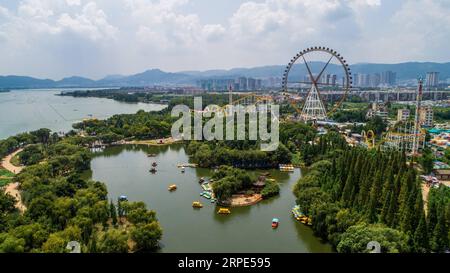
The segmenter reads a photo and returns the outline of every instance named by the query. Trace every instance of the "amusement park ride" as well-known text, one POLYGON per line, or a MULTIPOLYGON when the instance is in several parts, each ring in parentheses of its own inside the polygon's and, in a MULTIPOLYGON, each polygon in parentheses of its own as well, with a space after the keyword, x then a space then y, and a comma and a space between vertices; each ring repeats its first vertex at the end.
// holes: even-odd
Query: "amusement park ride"
MULTIPOLYGON (((300 119, 304 122, 313 122, 328 121, 332 113, 338 109, 346 99, 352 88, 352 75, 347 61, 335 50, 325 47, 311 47, 297 53, 290 61, 284 70, 282 81, 282 90, 281 94, 287 97, 290 103, 297 112, 300 119), (333 66, 333 73, 341 80, 323 81, 324 73, 331 63, 333 66), (301 81, 297 72, 303 68, 307 73, 307 81, 301 81), (307 61, 319 55, 320 59, 326 61, 316 62, 307 61), (317 66, 323 65, 321 69, 313 72, 313 66, 317 66), (292 99, 295 95, 302 99, 292 99)), ((420 78, 418 88, 416 92, 416 108, 414 121, 407 121, 401 124, 396 124, 380 137, 377 138, 374 132, 370 130, 361 134, 365 144, 369 149, 376 148, 384 150, 394 149, 403 151, 409 155, 416 156, 425 144, 426 131, 421 128, 419 116, 423 92, 423 82, 420 78)), ((270 105, 273 101, 272 97, 254 93, 250 93, 233 100, 233 91, 231 85, 228 90, 229 102, 226 106, 207 107, 202 111, 220 111, 227 117, 236 105, 244 106, 253 105, 257 106, 264 105, 270 105)))
POLYGON ((419 155, 419 151, 426 145, 426 130, 421 127, 419 115, 422 97, 423 83, 421 79, 419 79, 419 84, 416 95, 416 108, 414 121, 405 121, 394 125, 385 133, 381 137, 377 144, 375 133, 371 130, 366 132, 362 131, 361 135, 367 148, 371 149, 375 148, 383 150, 395 150, 402 151, 411 156, 415 156, 419 155))
POLYGON ((297 53, 290 61, 284 72, 282 82, 282 89, 285 94, 294 93, 298 93, 298 90, 302 88, 308 90, 305 98, 303 104, 299 106, 292 100, 291 105, 295 108, 299 115, 301 120, 306 122, 311 121, 322 121, 327 119, 334 111, 340 107, 350 91, 352 83, 352 78, 350 68, 345 59, 339 53, 332 49, 324 47, 311 47, 297 53), (321 79, 331 62, 337 68, 335 74, 342 78, 342 85, 338 84, 338 81, 332 82, 325 82, 321 79), (325 65, 321 68, 319 73, 314 74, 312 68, 312 63, 307 60, 313 57, 326 61, 325 65), (301 65, 305 67, 308 74, 309 81, 294 81, 299 76, 291 72, 295 69, 301 69, 301 65), (330 102, 329 108, 323 98, 323 94, 339 96, 334 104, 330 102), (331 87, 332 90, 322 90, 318 87, 331 87))

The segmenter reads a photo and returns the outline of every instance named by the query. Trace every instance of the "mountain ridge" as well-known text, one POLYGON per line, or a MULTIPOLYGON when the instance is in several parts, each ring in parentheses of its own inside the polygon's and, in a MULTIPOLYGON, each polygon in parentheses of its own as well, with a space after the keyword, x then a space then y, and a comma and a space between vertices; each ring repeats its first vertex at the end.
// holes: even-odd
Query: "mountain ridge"
MULTIPOLYGON (((166 72, 156 68, 130 75, 110 75, 98 80, 93 80, 85 77, 75 76, 66 77, 60 80, 44 79, 36 78, 28 76, 20 76, 16 75, 0 76, 0 88, 14 88, 18 89, 37 88, 72 88, 116 87, 166 85, 195 85, 197 80, 212 78, 226 78, 249 77, 260 78, 281 77, 285 67, 284 65, 266 65, 268 66, 249 67, 251 68, 240 67, 229 69, 216 69, 200 71, 194 71, 166 72)), ((401 81, 404 80, 414 79, 420 76, 424 77, 427 72, 435 71, 440 72, 440 78, 445 80, 450 78, 450 62, 441 63, 431 62, 406 62, 395 64, 371 63, 357 63, 349 66, 353 74, 360 73, 371 74, 390 70, 397 73, 397 79, 401 81)), ((300 65, 296 65, 293 70, 298 77, 306 72, 305 68, 300 65)), ((339 73, 340 67, 336 65, 329 65, 330 73, 339 73)), ((311 65, 316 66, 323 63, 317 62, 311 65)))

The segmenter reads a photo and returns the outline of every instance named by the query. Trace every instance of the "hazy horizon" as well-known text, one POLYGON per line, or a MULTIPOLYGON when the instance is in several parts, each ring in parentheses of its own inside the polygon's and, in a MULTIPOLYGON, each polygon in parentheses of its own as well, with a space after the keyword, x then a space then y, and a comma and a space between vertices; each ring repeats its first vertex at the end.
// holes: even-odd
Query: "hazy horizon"
MULTIPOLYGON (((93 78, 88 76, 76 75, 68 75, 58 78, 42 77, 31 75, 9 74, 0 74, 0 76, 5 76, 3 77, 12 76, 29 77, 38 79, 47 80, 59 81, 67 78, 76 77, 80 77, 89 79, 97 81, 107 78, 107 77, 122 76, 124 77, 146 72, 152 70, 160 70, 164 72, 171 73, 181 73, 198 72, 203 73, 201 72, 214 71, 229 71, 235 69, 252 69, 262 67, 283 66, 287 64, 268 64, 266 65, 246 67, 241 66, 239 67, 234 67, 226 69, 224 68, 215 68, 204 70, 190 70, 170 71, 164 70, 156 67, 145 69, 141 71, 133 72, 129 74, 106 74, 97 78, 93 78)), ((408 63, 429 63, 446 64, 450 63, 450 61, 444 62, 438 62, 422 61, 424 62, 416 61, 405 61, 407 62, 395 63, 376 63, 362 62, 358 63, 350 64, 350 66, 357 65, 363 65, 367 64, 376 65, 394 65, 408 63)))
POLYGON ((397 1, 375 0, 215 0, 213 4, 208 0, 41 0, 3 0, 0 5, 0 63, 7 64, 0 67, 0 75, 19 75, 50 79, 60 79, 73 76, 100 79, 108 75, 131 75, 151 69, 159 69, 169 72, 224 70, 286 64, 298 51, 311 46, 325 46, 335 49, 345 57, 349 63, 376 63, 391 64, 407 62, 435 62, 444 63, 450 61, 450 52, 447 44, 450 39, 450 2, 426 0, 397 1))

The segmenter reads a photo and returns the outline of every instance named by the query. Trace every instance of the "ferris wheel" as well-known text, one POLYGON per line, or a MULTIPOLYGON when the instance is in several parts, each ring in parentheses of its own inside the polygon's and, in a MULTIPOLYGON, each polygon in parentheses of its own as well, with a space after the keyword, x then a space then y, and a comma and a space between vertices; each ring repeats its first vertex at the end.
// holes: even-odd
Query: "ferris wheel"
POLYGON ((311 47, 297 53, 290 61, 283 74, 282 85, 283 92, 288 93, 296 93, 304 96, 299 99, 291 100, 291 104, 296 110, 302 120, 307 121, 326 120, 336 109, 340 107, 350 91, 352 83, 352 78, 350 68, 345 59, 339 53, 332 49, 324 47, 311 47))

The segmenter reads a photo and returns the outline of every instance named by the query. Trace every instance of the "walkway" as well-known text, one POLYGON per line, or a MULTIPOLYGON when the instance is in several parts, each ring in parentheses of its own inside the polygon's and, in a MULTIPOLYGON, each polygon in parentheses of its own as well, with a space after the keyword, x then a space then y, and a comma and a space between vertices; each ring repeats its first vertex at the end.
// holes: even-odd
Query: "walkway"
MULTIPOLYGON (((5 192, 10 195, 14 197, 17 201, 15 205, 17 209, 18 209, 23 213, 26 209, 22 201, 21 196, 19 189, 19 183, 15 182, 17 183, 9 183, 9 184, 5 186, 5 192)), ((15 174, 16 174, 20 173, 23 169, 24 168, 19 166, 15 166, 11 163, 11 159, 16 155, 22 151, 24 149, 20 149, 7 156, 2 160, 1 164, 3 168, 15 174)))

